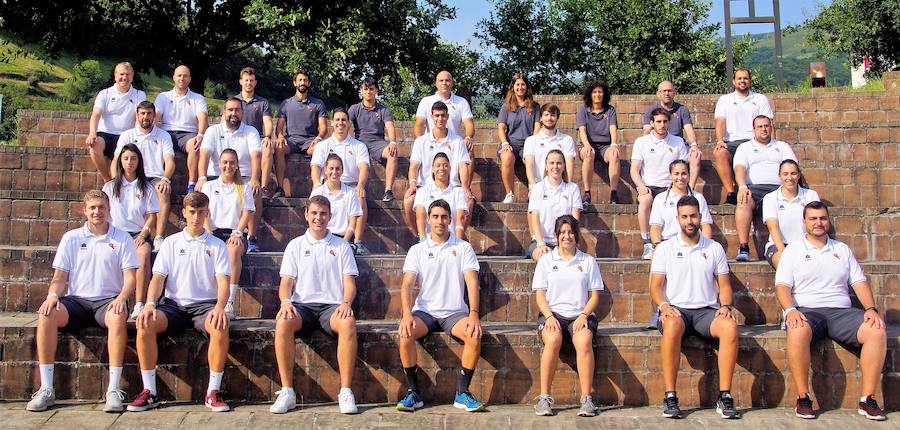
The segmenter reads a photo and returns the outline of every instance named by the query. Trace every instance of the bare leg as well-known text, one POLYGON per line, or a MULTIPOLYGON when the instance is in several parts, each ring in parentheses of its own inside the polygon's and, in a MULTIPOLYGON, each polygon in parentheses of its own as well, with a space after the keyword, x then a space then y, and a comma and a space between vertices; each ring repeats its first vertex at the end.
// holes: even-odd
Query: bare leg
POLYGON ((338 344, 337 351, 341 385, 342 388, 350 388, 355 370, 357 355, 358 341, 357 336, 356 321, 354 317, 343 318, 338 318, 336 314, 332 314, 330 321, 333 331, 337 334, 338 340, 338 344))
POLYGON ((857 338, 862 345, 862 350, 860 356, 860 368, 862 373, 861 390, 861 396, 870 395, 874 394, 883 368, 886 355, 887 343, 885 329, 874 329, 864 323, 860 328, 857 334, 857 338))
POLYGON ((58 309, 52 309, 49 316, 39 315, 38 319, 37 336, 37 352, 39 364, 54 364, 55 358, 58 342, 58 329, 65 326, 68 322, 69 318, 69 314, 64 305, 60 304, 58 309))
POLYGON ((808 393, 809 389, 808 385, 810 366, 810 344, 812 340, 812 332, 807 322, 803 327, 791 328, 787 328, 787 350, 788 366, 797 391, 799 393, 808 393))
POLYGON ((661 350, 664 384, 666 391, 676 391, 677 374, 681 356, 681 343, 683 335, 685 331, 685 326, 681 317, 676 318, 672 317, 664 319, 663 327, 662 346, 661 350))
POLYGON ((276 323, 275 344, 276 360, 281 380, 282 387, 293 387, 293 370, 295 362, 296 349, 294 337, 295 333, 301 329, 302 325, 302 319, 298 315, 291 319, 278 319, 276 323))
MULTIPOLYGON (((558 364, 560 350, 563 337, 561 332, 555 332, 551 331, 545 326, 541 333, 544 345, 541 355, 540 368, 540 394, 550 394, 552 384, 558 364)), ((581 373, 579 368, 579 374, 581 373)))
POLYGON ((428 333, 428 329, 422 320, 418 317, 414 317, 415 323, 414 334, 410 337, 400 337, 399 344, 401 363, 404 368, 412 367, 417 365, 417 360, 416 341, 428 333))
POLYGON ((735 191, 732 167, 732 157, 730 153, 727 149, 722 149, 718 148, 714 150, 715 166, 716 170, 726 192, 730 193, 735 191))
POLYGON ((719 391, 730 391, 733 379, 734 370, 738 352, 738 332, 735 320, 725 317, 716 317, 711 326, 710 331, 713 337, 719 339, 718 361, 719 381, 719 391))
POLYGON ((103 152, 105 148, 105 140, 101 137, 98 136, 94 143, 89 148, 89 153, 90 157, 97 169, 104 183, 112 179, 109 168, 111 162, 105 156, 103 152))
POLYGON ((593 343, 594 333, 586 327, 573 335, 573 341, 576 351, 577 356, 576 360, 581 396, 590 396, 592 392, 595 359, 593 349, 593 343))

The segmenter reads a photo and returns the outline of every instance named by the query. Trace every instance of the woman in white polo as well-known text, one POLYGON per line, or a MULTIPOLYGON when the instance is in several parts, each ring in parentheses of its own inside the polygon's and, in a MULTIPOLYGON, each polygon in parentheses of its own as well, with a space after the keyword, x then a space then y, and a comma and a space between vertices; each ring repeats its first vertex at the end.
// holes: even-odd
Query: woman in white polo
POLYGON ((465 218, 468 212, 468 199, 461 187, 450 182, 450 175, 451 167, 448 155, 440 151, 435 156, 432 162, 432 181, 427 181, 426 185, 422 187, 417 191, 413 206, 416 212, 416 220, 419 242, 424 242, 431 229, 426 220, 426 211, 432 202, 439 199, 443 199, 450 205, 451 211, 450 227, 454 235, 460 238, 464 238, 465 232, 465 218))
POLYGON ((571 215, 576 219, 580 219, 580 215, 583 208, 580 192, 578 185, 569 181, 565 168, 565 157, 561 150, 553 149, 546 155, 544 178, 531 189, 529 196, 528 213, 529 230, 532 236, 532 241, 528 248, 526 255, 537 261, 545 254, 551 251, 557 242, 554 232, 556 219, 563 215, 571 215))
POLYGON ((670 163, 669 169, 671 185, 667 191, 657 194, 653 201, 649 219, 651 240, 654 248, 661 242, 669 239, 680 233, 680 228, 677 218, 677 211, 676 207, 678 200, 682 197, 690 195, 696 198, 700 202, 701 222, 701 233, 704 237, 712 238, 712 228, 713 220, 707 203, 702 194, 691 189, 689 185, 690 169, 688 162, 684 160, 679 159, 670 163))
POLYGON ((560 349, 565 338, 571 340, 576 350, 579 385, 581 396, 579 416, 593 416, 597 413, 591 397, 594 368, 593 340, 598 324, 598 318, 594 313, 600 302, 600 292, 604 286, 596 259, 576 248, 580 238, 578 222, 572 215, 563 215, 555 221, 555 235, 558 245, 555 249, 541 257, 535 269, 532 288, 536 293, 536 301, 541 314, 538 320, 538 333, 544 345, 541 357, 540 380, 540 395, 534 411, 539 415, 552 415, 551 386, 558 363, 560 349))
POLYGON ((244 185, 239 168, 237 153, 232 149, 224 149, 219 158, 219 167, 222 174, 217 179, 204 183, 201 192, 209 197, 210 202, 209 207, 210 214, 206 222, 206 229, 216 237, 226 242, 231 266, 231 273, 229 287, 229 297, 225 310, 229 317, 234 319, 234 302, 239 283, 242 266, 242 255, 246 252, 244 231, 251 217, 251 213, 255 211, 255 206, 252 189, 244 185))
POLYGON ((341 178, 343 174, 343 159, 338 155, 333 153, 328 155, 324 164, 324 172, 325 182, 311 191, 310 198, 317 195, 325 196, 331 204, 331 218, 328 224, 328 229, 330 233, 342 238, 353 246, 353 238, 359 232, 356 240, 361 241, 362 226, 357 226, 363 213, 355 188, 342 182, 341 178))
POLYGON ((762 206, 763 219, 769 231, 769 237, 765 250, 765 258, 773 268, 777 269, 778 263, 785 248, 789 243, 803 240, 805 233, 803 221, 803 209, 808 203, 820 200, 817 192, 807 188, 798 163, 791 159, 786 159, 779 165, 779 178, 782 184, 779 188, 764 196, 762 206))
POLYGON ((157 193, 145 174, 142 155, 137 145, 129 144, 123 147, 117 159, 117 172, 123 172, 104 185, 102 189, 109 196, 111 222, 113 226, 130 234, 134 241, 140 265, 136 273, 135 304, 131 317, 135 319, 142 309, 150 279, 150 255, 152 248, 150 239, 156 220, 156 215, 160 209, 157 193))

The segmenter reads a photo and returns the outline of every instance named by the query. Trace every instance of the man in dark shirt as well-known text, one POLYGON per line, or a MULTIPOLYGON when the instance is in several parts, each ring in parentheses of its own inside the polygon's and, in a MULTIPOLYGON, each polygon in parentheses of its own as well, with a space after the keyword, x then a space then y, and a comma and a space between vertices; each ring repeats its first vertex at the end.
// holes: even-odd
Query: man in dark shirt
POLYGON ((353 127, 355 138, 366 144, 371 158, 381 160, 385 165, 384 189, 383 202, 393 201, 394 197, 392 187, 396 175, 397 165, 398 148, 395 138, 394 119, 389 109, 377 100, 378 90, 377 82, 371 78, 365 78, 360 85, 360 94, 362 101, 350 107, 348 111, 350 121, 353 127))
POLYGON ((277 123, 275 145, 275 173, 278 184, 274 197, 291 197, 290 181, 285 179, 285 156, 290 153, 300 153, 307 157, 311 156, 315 145, 325 138, 327 133, 326 108, 323 101, 310 95, 309 91, 311 82, 310 74, 306 71, 301 69, 296 72, 294 76, 295 95, 283 101, 280 106, 280 113, 277 123))

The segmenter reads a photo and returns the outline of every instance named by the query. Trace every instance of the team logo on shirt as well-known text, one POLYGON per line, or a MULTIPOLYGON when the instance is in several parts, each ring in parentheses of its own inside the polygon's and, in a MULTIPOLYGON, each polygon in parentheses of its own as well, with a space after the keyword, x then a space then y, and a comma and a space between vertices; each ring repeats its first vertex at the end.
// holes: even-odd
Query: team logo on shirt
POLYGON ((307 106, 307 111, 310 112, 313 110, 311 106, 307 106))
POLYGON ((651 155, 653 153, 655 153, 655 148, 651 147, 650 150, 651 155))
POLYGON ((304 255, 305 256, 310 256, 311 254, 310 250, 306 249, 308 250, 305 250, 304 255))
POLYGON ((432 151, 434 150, 434 145, 429 145, 429 150, 432 151))
POLYGON ((556 271, 560 270, 557 268, 559 267, 555 265, 552 267, 552 271, 556 272, 556 271))
POLYGON ((667 148, 670 153, 673 153, 673 149, 670 147, 668 148, 667 148))
POLYGON ((429 252, 427 255, 428 258, 434 258, 434 256, 435 256, 433 252, 429 252))
POLYGON ((544 142, 540 142, 540 147, 543 148, 545 147, 545 143, 544 142))
POLYGON ((676 112, 672 114, 672 117, 675 119, 680 119, 680 114, 676 112))
POLYGON ((548 200, 548 195, 546 194, 545 193, 542 197, 543 200, 548 200))
POLYGON ((676 258, 684 258, 684 256, 683 252, 679 251, 678 251, 676 255, 676 258))
POLYGON ((707 256, 705 252, 702 252, 701 255, 706 261, 707 257, 707 256))
POLYGON ((452 255, 455 257, 457 256, 457 254, 456 250, 451 250, 452 255))
POLYGON ((87 248, 88 248, 86 243, 81 243, 80 248, 80 250, 87 250, 87 248))
POLYGON ((582 265, 578 265, 577 268, 580 271, 578 272, 583 272, 583 268, 582 265))
POLYGON ((808 254, 806 254, 804 258, 804 259, 806 262, 810 262, 812 259, 810 255, 808 254))
POLYGON ((186 254, 186 250, 184 249, 180 249, 178 253, 178 255, 183 256, 187 255, 186 254))
POLYGON ((211 250, 207 248, 206 253, 209 256, 207 257, 212 257, 213 254, 211 250))
POLYGON ((115 96, 114 98, 113 96, 111 99, 112 102, 115 102, 116 100, 115 96))
POLYGON ((833 253, 833 255, 836 259, 840 260, 840 257, 838 253, 833 253))
POLYGON ((780 204, 779 206, 779 210, 784 210, 785 208, 784 204, 780 204))
POLYGON ((333 250, 329 250, 329 254, 333 256, 336 256, 336 254, 334 250, 332 249, 333 250))
POLYGON ((564 198, 562 199, 569 200, 569 196, 565 195, 561 196, 564 198))
POLYGON ((219 195, 220 193, 220 191, 219 190, 215 190, 214 193, 215 195, 219 195))

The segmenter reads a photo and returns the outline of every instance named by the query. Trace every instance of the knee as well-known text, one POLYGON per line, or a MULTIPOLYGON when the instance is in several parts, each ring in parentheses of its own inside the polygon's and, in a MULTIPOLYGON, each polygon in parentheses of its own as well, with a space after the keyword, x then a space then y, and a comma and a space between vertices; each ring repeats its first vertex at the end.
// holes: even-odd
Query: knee
POLYGON ((334 331, 341 337, 356 337, 357 335, 356 321, 354 317, 347 318, 334 320, 336 321, 333 324, 334 331))
POLYGON ((652 205, 653 200, 652 193, 649 193, 641 195, 638 196, 638 200, 639 206, 643 208, 647 208, 652 205))
POLYGON ((812 330, 807 326, 802 327, 788 328, 787 331, 787 340, 788 344, 795 346, 803 346, 808 347, 812 339, 812 330))
POLYGON ((671 317, 666 319, 663 323, 663 337, 677 338, 681 338, 685 330, 684 322, 679 318, 675 318, 671 317))
POLYGON ((508 168, 514 166, 514 161, 515 159, 511 152, 503 152, 500 156, 501 165, 508 168))
POLYGON ((619 156, 618 152, 610 151, 608 151, 606 157, 605 157, 607 162, 609 163, 610 167, 617 166, 620 160, 620 156, 619 156))
POLYGON ((561 332, 552 332, 546 329, 542 330, 542 336, 545 348, 548 348, 552 350, 559 350, 561 347, 563 338, 561 332))
POLYGON ((723 317, 719 319, 718 328, 719 339, 722 341, 735 342, 738 338, 738 331, 736 321, 730 318, 725 318, 723 317))
POLYGON ((868 326, 864 324, 860 331, 859 337, 860 343, 871 343, 886 344, 887 340, 887 336, 886 331, 884 327, 878 328, 873 328, 868 326))
POLYGON ((593 342, 593 333, 588 330, 583 330, 577 334, 573 338, 573 343, 575 348, 577 352, 582 353, 588 353, 592 352, 593 342))
POLYGON ((110 312, 107 312, 105 319, 106 324, 110 332, 117 331, 123 331, 126 329, 127 313, 123 312, 118 314, 110 312))

